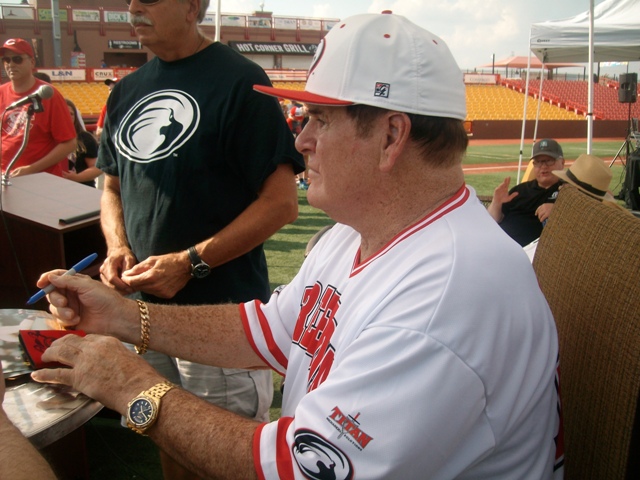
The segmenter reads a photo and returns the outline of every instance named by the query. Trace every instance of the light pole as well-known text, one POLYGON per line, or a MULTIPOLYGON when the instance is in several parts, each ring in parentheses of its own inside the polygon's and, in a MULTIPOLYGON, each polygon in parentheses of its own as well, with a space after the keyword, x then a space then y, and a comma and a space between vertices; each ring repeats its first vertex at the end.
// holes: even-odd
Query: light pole
POLYGON ((60 20, 59 15, 59 0, 51 0, 52 28, 54 64, 55 67, 60 67, 64 64, 62 62, 61 43, 60 20))
POLYGON ((495 54, 496 53, 492 54, 492 75, 495 74, 495 54))

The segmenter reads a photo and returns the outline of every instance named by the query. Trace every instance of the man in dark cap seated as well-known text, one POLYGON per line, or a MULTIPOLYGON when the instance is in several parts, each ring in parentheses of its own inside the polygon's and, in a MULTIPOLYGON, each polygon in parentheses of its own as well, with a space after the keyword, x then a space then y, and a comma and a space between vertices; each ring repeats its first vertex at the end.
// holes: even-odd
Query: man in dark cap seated
POLYGON ((510 177, 508 177, 496 188, 488 211, 506 233, 522 246, 526 245, 540 237, 544 223, 548 218, 558 193, 559 184, 559 178, 552 174, 552 170, 561 170, 564 166, 564 160, 562 148, 554 139, 542 139, 534 144, 532 157, 535 179, 522 183, 509 190, 510 177))

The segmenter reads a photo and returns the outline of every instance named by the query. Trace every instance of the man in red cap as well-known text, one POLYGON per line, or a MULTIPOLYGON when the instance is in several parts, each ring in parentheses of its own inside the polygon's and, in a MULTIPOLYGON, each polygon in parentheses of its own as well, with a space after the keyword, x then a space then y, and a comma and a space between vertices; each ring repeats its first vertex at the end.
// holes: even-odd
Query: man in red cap
POLYGON ((10 172, 5 172, 22 145, 30 109, 32 103, 28 102, 23 105, 8 109, 13 103, 37 92, 40 87, 47 84, 33 75, 35 64, 34 52, 30 43, 22 39, 14 38, 6 41, 0 50, 3 65, 11 82, 0 86, 0 108, 4 113, 1 132, 2 140, 2 173, 14 177, 41 172, 46 172, 61 176, 67 155, 75 151, 76 145, 75 131, 63 96, 49 85, 51 97, 38 100, 44 110, 33 113, 27 145, 21 155, 11 167, 10 172))

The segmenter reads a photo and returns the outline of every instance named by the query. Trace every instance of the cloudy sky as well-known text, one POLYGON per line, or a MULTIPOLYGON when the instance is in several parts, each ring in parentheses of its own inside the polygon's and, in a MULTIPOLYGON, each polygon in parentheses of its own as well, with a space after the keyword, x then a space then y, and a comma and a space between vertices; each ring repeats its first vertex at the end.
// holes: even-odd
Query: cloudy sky
MULTIPOLYGON (((571 17, 589 10, 589 0, 293 0, 221 0, 222 13, 249 13, 263 9, 279 16, 297 16, 335 18, 341 19, 358 13, 378 13, 387 9, 411 18, 415 23, 445 39, 462 69, 470 69, 485 64, 491 64, 493 53, 497 60, 514 55, 528 56, 529 33, 531 24, 551 20, 559 20, 571 17)), ((215 10, 218 0, 211 0, 211 10, 215 10)), ((594 0, 596 6, 604 0, 594 0)))

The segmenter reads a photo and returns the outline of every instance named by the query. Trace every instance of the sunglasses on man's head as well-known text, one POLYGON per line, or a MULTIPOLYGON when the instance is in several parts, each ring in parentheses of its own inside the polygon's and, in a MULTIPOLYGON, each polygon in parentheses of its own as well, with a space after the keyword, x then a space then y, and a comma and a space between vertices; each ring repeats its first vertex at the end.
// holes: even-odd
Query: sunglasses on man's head
POLYGON ((19 65, 23 63, 24 59, 24 57, 20 55, 15 55, 17 56, 8 56, 2 57, 2 59, 3 63, 8 64, 12 62, 17 65, 19 65))
MULTIPOLYGON (((152 5, 160 2, 162 0, 136 0, 140 3, 144 5, 152 5)), ((131 4, 132 0, 125 0, 128 7, 131 4)))

